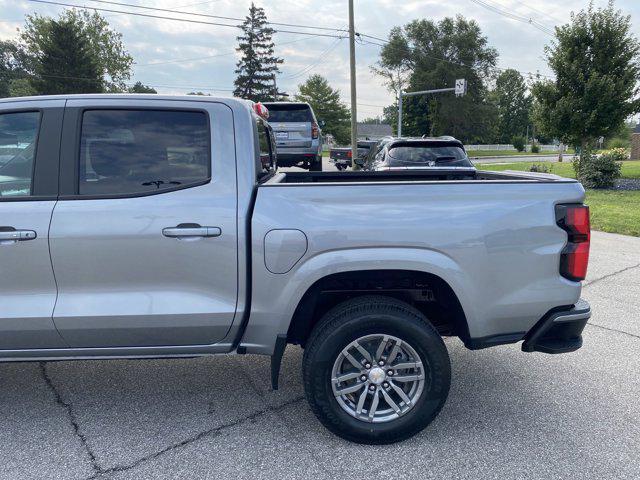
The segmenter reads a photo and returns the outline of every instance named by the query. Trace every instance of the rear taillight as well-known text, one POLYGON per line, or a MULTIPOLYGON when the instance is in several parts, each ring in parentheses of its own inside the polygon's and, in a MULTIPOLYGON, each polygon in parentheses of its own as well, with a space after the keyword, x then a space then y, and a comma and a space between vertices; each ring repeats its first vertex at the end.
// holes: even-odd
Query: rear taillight
POLYGON ((312 123, 311 128, 312 139, 317 139, 319 136, 319 127, 316 123, 312 123))
POLYGON ((588 265, 590 245, 590 230, 589 207, 584 205, 556 205, 556 219, 557 225, 567 232, 568 237, 568 241, 561 254, 560 269, 561 275, 570 280, 575 281, 581 281, 585 279, 588 265))
POLYGON ((347 158, 351 159, 352 157, 352 150, 348 150, 347 154, 347 158))

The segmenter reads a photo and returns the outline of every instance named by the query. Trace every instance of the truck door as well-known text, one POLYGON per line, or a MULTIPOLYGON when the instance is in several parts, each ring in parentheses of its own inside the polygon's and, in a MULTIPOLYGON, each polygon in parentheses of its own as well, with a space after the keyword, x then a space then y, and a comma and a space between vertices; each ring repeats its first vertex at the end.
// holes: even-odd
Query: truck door
POLYGON ((58 298, 54 313, 54 321, 60 333, 72 347, 112 347, 198 345, 213 344, 224 338, 234 319, 238 289, 236 170, 232 111, 222 104, 201 102, 122 99, 108 100, 70 100, 67 104, 62 142, 61 175, 61 195, 52 217, 50 236, 52 262, 58 286, 58 298))
POLYGON ((0 104, 0 350, 59 348, 65 346, 51 319, 56 299, 56 286, 49 254, 48 233, 51 216, 57 198, 58 164, 58 154, 64 104, 64 100, 48 100, 35 102, 13 102, 0 104))

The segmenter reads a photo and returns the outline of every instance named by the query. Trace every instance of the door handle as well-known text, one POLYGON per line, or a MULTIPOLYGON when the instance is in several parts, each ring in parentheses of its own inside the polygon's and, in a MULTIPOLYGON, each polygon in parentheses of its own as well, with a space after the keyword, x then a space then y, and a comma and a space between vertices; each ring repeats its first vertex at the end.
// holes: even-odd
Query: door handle
POLYGON ((33 240, 37 238, 37 233, 32 230, 17 230, 13 227, 0 227, 0 242, 3 243, 7 242, 13 243, 21 241, 33 240))
POLYGON ((175 227, 170 227, 162 229, 162 234, 166 237, 172 238, 195 237, 217 237, 221 235, 221 230, 219 227, 203 226, 192 224, 182 224, 175 227))

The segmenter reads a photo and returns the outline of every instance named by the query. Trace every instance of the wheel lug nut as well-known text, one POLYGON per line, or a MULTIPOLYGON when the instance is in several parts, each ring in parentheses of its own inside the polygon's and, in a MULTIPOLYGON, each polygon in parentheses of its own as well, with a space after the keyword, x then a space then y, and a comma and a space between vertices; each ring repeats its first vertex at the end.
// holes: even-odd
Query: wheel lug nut
POLYGON ((393 370, 388 370, 387 374, 390 376, 392 376, 394 374, 393 370))
POLYGON ((365 367, 366 369, 370 369, 371 368, 371 364, 367 363, 365 363, 365 367))
POLYGON ((366 375, 362 375, 360 378, 361 381, 365 381, 367 378, 367 376, 366 375))
POLYGON ((383 385, 384 388, 388 388, 389 387, 389 383, 388 382, 384 382, 383 385))
POLYGON ((380 360, 378 363, 379 366, 382 366, 386 363, 382 360, 380 360))
POLYGON ((372 384, 369 388, 370 391, 374 391, 375 390, 375 386, 373 385, 372 384))

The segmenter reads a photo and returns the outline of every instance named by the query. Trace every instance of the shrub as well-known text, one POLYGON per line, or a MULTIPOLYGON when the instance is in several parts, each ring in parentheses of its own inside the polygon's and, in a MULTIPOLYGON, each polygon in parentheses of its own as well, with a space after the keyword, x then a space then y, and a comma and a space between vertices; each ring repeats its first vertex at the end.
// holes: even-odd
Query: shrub
POLYGON ((630 148, 630 139, 624 138, 616 137, 611 139, 607 142, 606 146, 611 149, 617 149, 621 148, 623 149, 630 148))
POLYGON ((531 147, 531 153, 536 153, 536 154, 540 152, 540 146, 534 143, 531 147))
POLYGON ((616 179, 620 177, 622 164, 621 161, 628 159, 626 150, 622 149, 615 149, 596 155, 590 151, 584 151, 580 157, 573 158, 573 167, 579 181, 587 188, 610 188, 614 186, 616 179))
POLYGON ((553 165, 550 163, 534 163, 529 167, 529 171, 531 172, 544 173, 552 173, 553 169, 553 165))
POLYGON ((523 152, 525 149, 526 139, 521 136, 517 136, 512 138, 512 143, 515 149, 519 152, 523 152))

